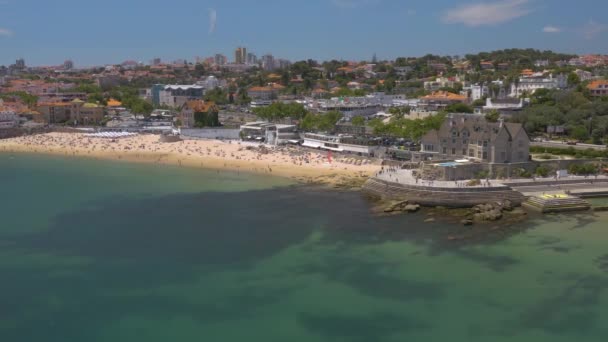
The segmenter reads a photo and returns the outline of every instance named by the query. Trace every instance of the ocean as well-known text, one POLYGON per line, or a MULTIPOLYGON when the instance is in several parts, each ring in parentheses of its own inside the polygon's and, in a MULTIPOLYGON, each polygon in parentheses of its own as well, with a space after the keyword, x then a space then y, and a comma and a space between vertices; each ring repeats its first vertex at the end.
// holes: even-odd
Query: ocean
POLYGON ((0 341, 94 342, 173 341, 522 341, 607 341, 608 329, 608 213, 534 216, 506 234, 489 226, 487 236, 471 242, 447 241, 446 236, 455 226, 438 218, 430 223, 424 211, 414 215, 382 217, 372 213, 370 200, 358 192, 333 191, 299 185, 280 178, 166 166, 18 154, 0 154, 0 341))

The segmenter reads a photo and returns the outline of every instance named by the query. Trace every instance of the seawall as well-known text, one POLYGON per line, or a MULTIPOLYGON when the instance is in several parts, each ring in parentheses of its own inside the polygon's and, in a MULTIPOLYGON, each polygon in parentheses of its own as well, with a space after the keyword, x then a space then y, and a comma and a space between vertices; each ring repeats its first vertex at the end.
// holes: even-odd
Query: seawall
POLYGON ((444 188, 413 185, 408 185, 389 182, 375 178, 371 178, 363 185, 363 191, 371 196, 378 197, 389 200, 407 200, 424 206, 433 207, 439 206, 457 208, 466 208, 485 203, 508 200, 512 202, 515 207, 521 205, 525 199, 523 195, 507 186, 487 188, 444 188))

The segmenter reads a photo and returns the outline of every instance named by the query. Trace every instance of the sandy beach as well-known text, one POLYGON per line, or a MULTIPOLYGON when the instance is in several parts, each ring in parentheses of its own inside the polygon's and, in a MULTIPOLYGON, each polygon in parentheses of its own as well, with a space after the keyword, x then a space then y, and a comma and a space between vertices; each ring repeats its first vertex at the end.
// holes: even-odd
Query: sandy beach
POLYGON ((186 167, 197 167, 210 169, 272 175, 291 178, 300 182, 311 182, 335 185, 335 186, 360 183, 380 169, 380 165, 371 163, 367 160, 363 160, 347 156, 334 156, 329 160, 327 152, 306 150, 292 147, 261 148, 256 144, 252 144, 233 141, 229 142, 213 140, 188 140, 172 143, 160 143, 158 135, 140 135, 118 139, 96 138, 77 133, 48 133, 43 134, 0 140, 0 151, 4 152, 39 153, 113 160, 119 160, 174 165, 186 167))

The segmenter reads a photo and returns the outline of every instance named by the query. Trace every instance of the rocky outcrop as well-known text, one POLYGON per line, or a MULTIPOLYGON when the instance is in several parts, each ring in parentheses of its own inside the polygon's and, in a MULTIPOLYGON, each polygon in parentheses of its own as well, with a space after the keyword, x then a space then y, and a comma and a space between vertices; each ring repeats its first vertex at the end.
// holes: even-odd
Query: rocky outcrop
POLYGON ((408 201, 402 201, 398 202, 394 202, 389 205, 384 209, 384 213, 414 213, 420 210, 420 205, 412 203, 408 201))
POLYGON ((493 222, 501 220, 505 215, 507 213, 511 214, 511 216, 518 214, 526 215, 524 211, 514 212, 514 208, 512 202, 508 200, 483 204, 477 205, 471 209, 471 211, 464 220, 460 221, 463 225, 468 226, 475 224, 473 223, 488 222, 493 222))

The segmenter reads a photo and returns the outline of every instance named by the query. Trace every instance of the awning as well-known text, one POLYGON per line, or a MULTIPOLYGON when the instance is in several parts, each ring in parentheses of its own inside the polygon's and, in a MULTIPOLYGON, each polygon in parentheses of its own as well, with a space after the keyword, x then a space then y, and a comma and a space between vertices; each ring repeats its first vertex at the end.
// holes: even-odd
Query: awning
POLYGON ((324 146, 321 147, 321 148, 332 151, 339 152, 343 152, 344 150, 345 149, 339 148, 335 148, 324 146))

